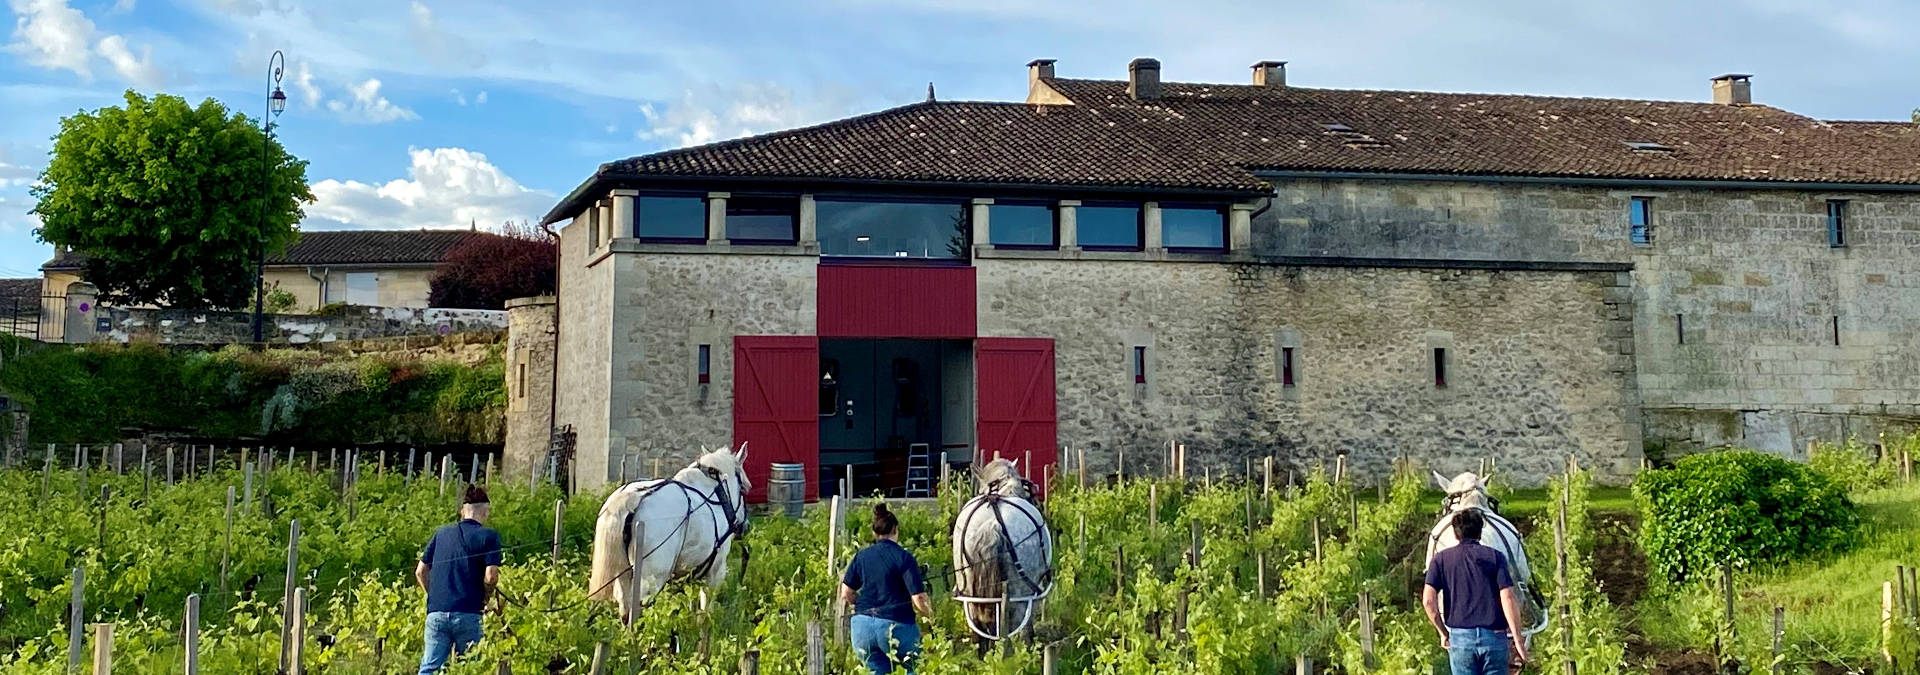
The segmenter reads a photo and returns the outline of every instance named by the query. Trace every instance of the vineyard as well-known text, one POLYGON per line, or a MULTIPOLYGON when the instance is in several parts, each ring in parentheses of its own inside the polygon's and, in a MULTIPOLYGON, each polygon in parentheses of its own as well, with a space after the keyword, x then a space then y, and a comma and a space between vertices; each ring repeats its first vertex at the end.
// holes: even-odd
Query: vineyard
MULTIPOLYGON (((261 471, 242 465, 237 454, 194 470, 116 470, 100 461, 0 471, 0 590, 0 671, 63 674, 76 656, 85 672, 98 644, 96 624, 111 624, 112 673, 182 673, 191 632, 200 673, 274 673, 287 640, 298 640, 302 673, 409 673, 419 658, 424 597, 410 575, 421 544, 456 512, 459 480, 442 471, 410 475, 379 460, 342 453, 280 461, 261 471), (282 639, 289 577, 305 602, 299 630, 282 639), (297 520, 299 536, 291 575, 287 542, 297 520), (198 601, 197 630, 187 629, 189 601, 198 601)), ((1132 673, 1432 672, 1445 658, 1417 603, 1426 531, 1434 521, 1425 469, 1406 463, 1388 484, 1361 486, 1337 472, 1312 472, 1292 486, 1257 476, 1215 480, 1176 476, 1052 478, 1045 510, 1058 544, 1054 588, 1031 633, 983 651, 973 642, 951 594, 950 525, 965 492, 957 482, 939 498, 897 505, 903 544, 927 566, 938 616, 927 624, 921 673, 1039 673, 1049 661, 1056 672, 1132 673)), ((631 627, 622 627, 613 606, 585 603, 590 537, 601 495, 572 495, 524 479, 492 481, 493 527, 500 531, 506 559, 497 611, 487 616, 487 638, 449 673, 735 673, 744 659, 766 673, 808 673, 811 634, 824 644, 824 672, 852 672, 857 665, 835 627, 834 586, 857 546, 866 542, 864 510, 849 507, 836 534, 827 504, 810 507, 800 520, 757 513, 720 590, 678 584, 656 598, 631 627)), ((1579 673, 1645 672, 1626 645, 1641 640, 1633 617, 1610 602, 1596 571, 1601 540, 1586 474, 1571 466, 1544 491, 1495 494, 1547 504, 1524 522, 1536 582, 1548 599, 1553 625, 1534 639, 1534 661, 1556 670, 1570 661, 1579 673)), ((1661 607, 1692 618, 1704 614, 1682 587, 1661 607)), ((1753 627, 1730 649, 1759 664, 1753 627)), ((1878 642, 1871 633, 1846 650, 1858 656, 1878 642)), ((468 467, 485 483, 489 468, 468 467)))

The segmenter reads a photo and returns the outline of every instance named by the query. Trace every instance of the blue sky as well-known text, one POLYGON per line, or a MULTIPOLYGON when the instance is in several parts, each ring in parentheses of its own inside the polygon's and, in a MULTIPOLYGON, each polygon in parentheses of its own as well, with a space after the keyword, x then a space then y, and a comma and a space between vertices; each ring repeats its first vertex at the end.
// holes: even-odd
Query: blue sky
POLYGON ((283 86, 292 100, 278 133, 293 152, 307 159, 318 202, 308 207, 303 229, 457 227, 536 218, 602 161, 799 125, 919 100, 931 80, 943 99, 1019 100, 1025 93, 1025 62, 1055 57, 1062 76, 1120 78, 1133 56, 1159 57, 1168 80, 1243 82, 1256 59, 1288 59, 1290 85, 1707 100, 1709 77, 1725 72, 1754 73, 1754 100, 1826 119, 1906 119, 1920 103, 1920 44, 1905 27, 1920 25, 1920 4, 1888 1, 1824 5, 1791 0, 1560 2, 1034 2, 1015 0, 865 0, 527 3, 490 0, 4 0, 12 20, 0 33, 0 277, 34 276, 51 249, 33 238, 29 185, 42 166, 60 116, 115 103, 126 88, 216 99, 256 117, 264 106, 267 57, 280 48, 290 63, 283 86))

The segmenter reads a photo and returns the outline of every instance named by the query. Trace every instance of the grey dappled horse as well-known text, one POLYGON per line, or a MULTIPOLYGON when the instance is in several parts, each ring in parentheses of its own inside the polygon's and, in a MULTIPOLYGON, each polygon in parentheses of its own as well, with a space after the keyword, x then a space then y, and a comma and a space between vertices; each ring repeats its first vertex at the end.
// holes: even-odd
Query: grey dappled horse
POLYGON ((1531 582, 1531 572, 1523 542, 1515 526, 1497 512, 1497 502, 1487 493, 1487 484, 1491 476, 1481 477, 1472 472, 1464 472, 1450 480, 1434 471, 1435 482, 1448 495, 1442 504, 1442 512, 1431 533, 1425 562, 1430 565, 1435 554, 1459 544, 1451 525, 1454 515, 1468 509, 1477 509, 1484 515, 1485 524, 1480 540, 1481 544, 1502 552, 1508 562, 1510 576, 1516 587, 1516 595, 1520 600, 1521 620, 1524 625, 1523 635, 1530 636, 1546 628, 1548 621, 1543 602, 1531 582))
POLYGON ((975 471, 976 495, 959 509, 952 532, 956 600, 964 603, 966 621, 977 636, 989 640, 999 640, 1029 628, 1038 603, 1046 596, 1052 586, 1053 538, 1039 509, 1033 504, 1034 485, 1021 476, 1014 461, 998 458, 975 471), (1009 598, 1005 608, 1006 626, 999 625, 1001 598, 1009 598))

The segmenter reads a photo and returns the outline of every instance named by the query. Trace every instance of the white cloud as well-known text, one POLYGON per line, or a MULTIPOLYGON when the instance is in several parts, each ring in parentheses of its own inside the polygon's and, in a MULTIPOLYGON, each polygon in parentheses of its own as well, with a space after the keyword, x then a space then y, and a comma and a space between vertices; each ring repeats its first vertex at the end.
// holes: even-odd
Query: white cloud
POLYGON ((295 87, 301 94, 303 104, 310 109, 319 105, 323 97, 323 90, 318 86, 306 60, 295 61, 293 68, 293 83, 295 87))
POLYGON ((431 9, 419 2, 413 2, 410 7, 409 34, 418 50, 437 65, 445 67, 460 67, 478 69, 487 63, 486 54, 475 48, 462 37, 444 29, 439 25, 431 9))
POLYGON ((82 12, 67 5, 65 0, 10 0, 9 4, 16 16, 16 26, 13 34, 14 42, 7 45, 7 51, 19 54, 29 63, 46 68, 68 70, 84 78, 91 78, 90 61, 90 47, 96 27, 82 12))
POLYGON ((307 209, 308 217, 302 226, 323 229, 355 228, 380 229, 466 228, 472 223, 495 225, 511 220, 537 220, 556 200, 552 194, 525 187, 487 160, 486 155, 461 148, 409 149, 408 177, 377 184, 327 179, 311 186, 317 202, 307 209))
POLYGON ((450 93, 456 104, 463 107, 468 105, 468 100, 458 88, 453 88, 450 93))
POLYGON ((140 56, 135 56, 124 38, 119 35, 109 35, 97 43, 98 53, 107 60, 121 76, 139 86, 151 88, 158 87, 165 79, 163 71, 152 63, 151 46, 143 48, 140 56))
POLYGON ((476 96, 474 100, 475 105, 483 105, 487 103, 488 99, 488 91, 482 90, 476 96))
POLYGON ((4 141, 0 141, 0 189, 30 185, 37 179, 38 169, 22 164, 12 144, 4 141))
POLYGON ((348 85, 352 100, 335 99, 327 101, 327 108, 351 123, 378 124, 407 120, 416 120, 420 117, 413 111, 395 104, 379 94, 381 83, 377 78, 370 78, 362 82, 348 85))
POLYGON ((843 88, 823 87, 810 97, 801 100, 787 86, 774 82, 745 82, 732 85, 709 85, 699 90, 686 89, 679 102, 661 108, 652 103, 642 104, 639 109, 646 126, 635 133, 637 139, 674 142, 681 146, 698 145, 726 139, 801 126, 845 115, 854 103, 854 93, 843 88))

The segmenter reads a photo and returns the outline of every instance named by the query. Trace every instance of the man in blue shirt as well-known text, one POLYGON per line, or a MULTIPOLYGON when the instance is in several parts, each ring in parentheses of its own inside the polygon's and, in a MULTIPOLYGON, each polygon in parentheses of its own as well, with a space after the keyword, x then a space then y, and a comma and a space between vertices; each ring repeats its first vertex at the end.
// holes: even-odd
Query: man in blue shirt
POLYGON ((451 652, 464 653, 482 637, 481 617, 486 600, 498 583, 501 550, 498 532, 484 526, 491 512, 485 489, 470 484, 465 490, 460 522, 439 527, 426 546, 415 571, 416 580, 427 593, 427 617, 425 625, 425 648, 419 671, 419 675, 433 675, 443 668, 451 652))
POLYGON ((1506 675, 1509 671, 1509 645, 1520 664, 1528 659, 1524 638, 1520 630, 1520 610, 1504 553, 1478 543, 1485 519, 1477 509, 1466 509, 1455 514, 1452 523, 1459 544, 1433 555, 1426 572, 1423 602, 1426 614, 1440 634, 1442 647, 1447 649, 1453 675, 1506 675), (1444 598, 1444 624, 1440 609, 1444 598))
POLYGON ((875 504, 872 529, 876 537, 875 543, 857 553, 843 577, 840 601, 853 604, 855 613, 850 619, 850 635, 853 648, 871 672, 880 675, 893 672, 893 661, 898 661, 908 675, 914 675, 913 666, 920 652, 920 636, 915 613, 932 616, 933 612, 920 567, 913 555, 897 543, 898 518, 882 504, 875 504))

